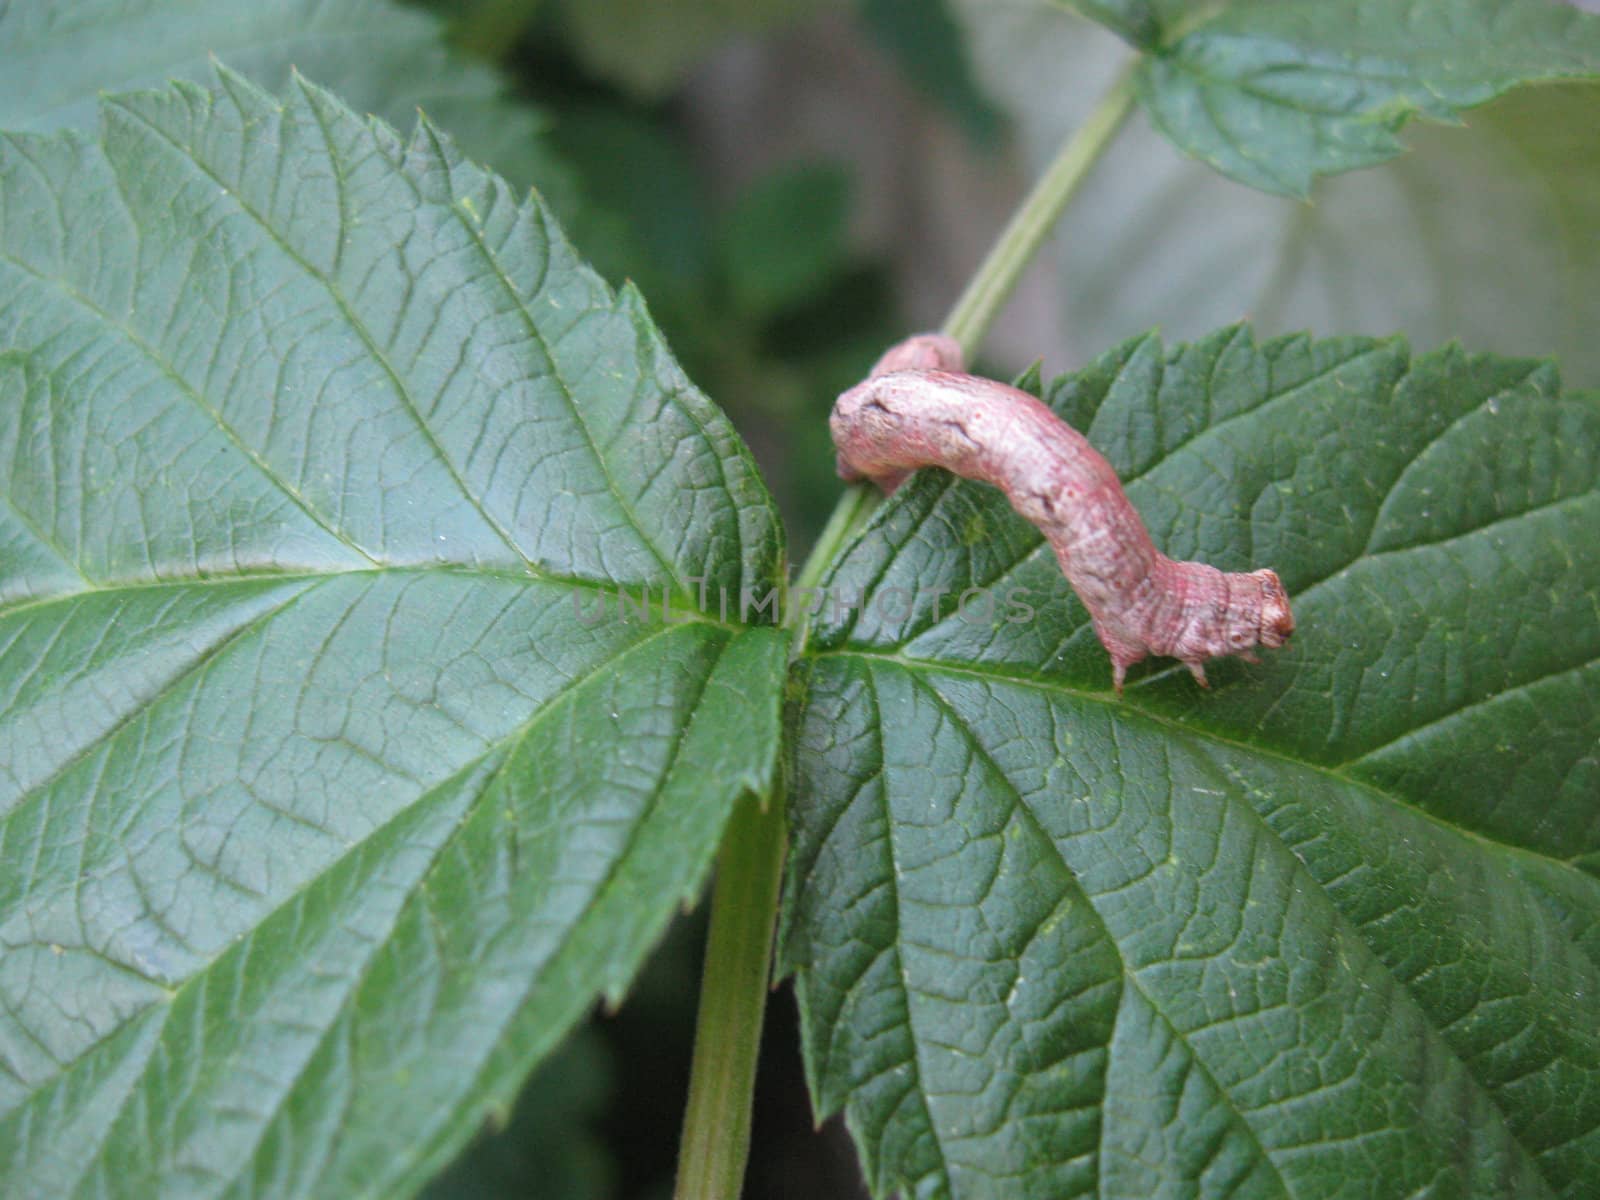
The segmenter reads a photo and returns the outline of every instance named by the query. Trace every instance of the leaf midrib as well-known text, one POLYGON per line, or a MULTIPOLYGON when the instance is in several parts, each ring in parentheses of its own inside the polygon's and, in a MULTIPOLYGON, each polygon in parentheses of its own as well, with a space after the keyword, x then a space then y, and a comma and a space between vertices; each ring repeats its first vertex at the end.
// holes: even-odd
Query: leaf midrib
POLYGON ((201 648, 150 693, 133 703, 113 721, 52 767, 48 774, 18 793, 0 814, 0 832, 4 829, 37 798, 47 794, 58 781, 92 756, 149 708, 159 703, 194 674, 238 642, 270 623, 306 596, 315 592, 322 581, 310 583, 244 621, 211 644, 201 648))
MULTIPOLYGON (((130 724, 159 703, 198 671, 241 640, 258 632, 263 625, 271 622, 323 584, 341 579, 343 575, 307 576, 300 579, 307 585, 245 621, 212 644, 205 647, 178 668, 149 695, 140 699, 61 762, 54 765, 48 774, 19 793, 0 814, 0 830, 6 828, 38 797, 46 795, 55 783, 79 764, 86 761, 130 724)), ((724 624, 707 619, 662 622, 660 628, 621 648, 581 678, 588 678, 610 663, 671 630, 695 626, 735 635, 751 627, 724 624)), ((542 703, 541 708, 557 699, 567 689, 565 685, 542 703)), ((271 577, 277 582, 285 577, 271 577)), ((366 572, 376 576, 382 572, 366 572)))
MULTIPOLYGON (((492 568, 472 564, 443 562, 435 564, 386 564, 322 571, 263 571, 103 583, 81 590, 28 598, 0 606, 0 623, 20 613, 80 601, 89 596, 116 596, 129 593, 275 584, 391 576, 460 576, 527 585, 545 585, 579 590, 611 599, 637 600, 630 589, 640 589, 641 595, 659 598, 663 585, 658 581, 606 581, 547 573, 535 567, 521 572, 507 568, 492 568)), ((697 607, 690 609, 671 606, 671 625, 701 624, 734 632, 757 627, 720 619, 697 607)), ((649 607, 652 614, 661 611, 653 601, 649 607)))
MULTIPOLYGON (((1413 67, 1401 65, 1391 72, 1364 69, 1337 61, 1304 61, 1307 56, 1303 46, 1278 38, 1230 35, 1228 40, 1244 40, 1256 45, 1270 43, 1285 46, 1301 55, 1301 60, 1256 65, 1248 75, 1221 75, 1203 67, 1190 57, 1168 56, 1163 60, 1199 82, 1204 89, 1241 93, 1264 104, 1322 119, 1369 123, 1370 119, 1364 110, 1310 108, 1263 89, 1250 81, 1274 72, 1302 70, 1360 81, 1368 80, 1395 85, 1397 90, 1416 88, 1452 107, 1456 107, 1424 82, 1413 67)), ((1353 53, 1383 58, 1383 51, 1361 48, 1353 53)), ((1224 34, 1205 35, 1205 41, 1222 40, 1224 34)), ((1394 67, 1393 59, 1386 59, 1382 65, 1394 67)))
MULTIPOLYGON (((463 498, 513 555, 534 568, 532 561, 500 523, 489 514, 473 491, 467 486, 452 458, 445 452, 430 424, 425 419, 411 390, 363 320, 358 317, 341 288, 331 276, 317 269, 247 200, 240 189, 222 178, 171 134, 126 103, 113 98, 106 101, 164 143, 186 163, 229 196, 282 253, 327 294, 390 383, 418 431, 463 498)), ((339 194, 342 217, 344 182, 341 160, 332 150, 330 135, 309 95, 306 100, 324 137, 325 154, 339 194)), ((266 471, 266 463, 240 441, 240 446, 266 471)), ((115 161, 107 154, 106 163, 114 176, 121 178, 115 161)), ((340 537, 366 557, 372 557, 344 537, 340 537)), ((137 226, 136 215, 129 211, 130 221, 137 226)), ((346 233, 342 224, 339 231, 340 242, 346 233)), ((215 97, 207 93, 208 102, 214 103, 215 97)), ((220 414, 214 418, 222 425, 220 414)))
POLYGON ((1185 724, 1175 719, 1103 693, 1083 690, 1052 680, 942 660, 911 658, 900 654, 852 648, 838 648, 811 652, 817 657, 855 658, 890 662, 909 671, 960 675, 989 683, 1023 687, 1085 703, 1091 703, 1118 714, 1121 720, 1146 722, 1159 728, 1166 737, 1175 734, 1207 741, 1251 757, 1256 757, 1316 774, 1402 808, 1454 835, 1481 844, 1495 853, 1511 854, 1535 862, 1543 869, 1556 868, 1588 889, 1592 889, 1600 906, 1600 881, 1572 864, 1530 848, 1496 840, 1476 830, 1451 823, 1411 801, 1373 783, 1347 773, 1341 766, 1330 766, 1295 757, 1273 747, 1229 737, 1210 728, 1185 724))
MULTIPOLYGON (((1427 73, 1462 63, 1462 43, 1457 29, 1445 31, 1445 40, 1409 41, 1404 43, 1405 59, 1395 59, 1395 42, 1371 39, 1360 24, 1340 23, 1338 41, 1332 46, 1318 39, 1326 30, 1294 30, 1229 27, 1229 18, 1240 13, 1224 9, 1215 14, 1218 21, 1190 29, 1169 44, 1160 59, 1178 64, 1187 72, 1223 86, 1236 87, 1245 76, 1221 76, 1194 68, 1191 58, 1172 53, 1199 46, 1233 43, 1280 48, 1292 60, 1270 67, 1311 68, 1317 72, 1387 80, 1388 76, 1355 69, 1339 69, 1352 56, 1371 58, 1397 68, 1397 78, 1424 91, 1453 109, 1474 106, 1447 98, 1433 84, 1427 73)), ((1548 56, 1558 48, 1570 48, 1574 28, 1584 25, 1584 11, 1574 6, 1550 4, 1540 16, 1562 15, 1566 27, 1561 31, 1519 21, 1514 23, 1513 36, 1536 39, 1540 51, 1513 63, 1483 61, 1485 55, 1505 54, 1505 41, 1493 29, 1484 29, 1480 40, 1467 43, 1472 77, 1451 79, 1451 83, 1504 90, 1509 75, 1528 85, 1592 69, 1592 63, 1580 54, 1565 56, 1554 65, 1548 56)), ((1301 8, 1319 7, 1323 0, 1314 0, 1301 8)), ((1320 111, 1295 108, 1321 116, 1320 111)), ((1359 121, 1361 114, 1346 114, 1359 121)))
MULTIPOLYGON (((608 490, 641 542, 657 560, 669 580, 681 587, 687 582, 678 574, 669 556, 646 530, 633 505, 623 495, 609 461, 602 452, 562 371, 544 331, 537 326, 528 307, 505 272, 498 258, 483 240, 481 229, 464 213, 460 199, 447 206, 451 216, 468 235, 531 338, 540 347, 550 378, 554 380, 608 490)), ((536 208, 533 213, 544 226, 547 272, 550 250, 556 244, 543 208, 536 208)), ((410 175, 397 168, 397 173, 411 188, 419 203, 424 201, 410 175)), ((424 122, 423 128, 437 144, 433 128, 424 122)), ((308 95, 308 103, 315 110, 315 101, 308 95)), ((739 557, 742 562, 744 548, 741 543, 739 557)), ((542 277, 537 291, 542 291, 544 282, 542 277)), ((520 547, 511 546, 520 555, 520 547)), ((440 161, 448 161, 442 153, 440 161)))
MULTIPOLYGON (((467 484, 454 460, 443 448, 408 385, 365 323, 355 312, 336 280, 307 261, 245 197, 168 132, 131 107, 112 98, 118 110, 169 146, 178 158, 227 193, 265 236, 331 299, 388 381, 439 464, 445 469, 458 492, 505 547, 534 573, 542 570, 467 484)), ((622 495, 608 461, 599 448, 542 332, 502 267, 458 203, 442 206, 466 233, 533 340, 539 345, 548 371, 582 435, 598 471, 640 543, 651 553, 676 589, 684 589, 683 579, 622 495)), ((264 476, 292 498, 310 518, 340 542, 376 564, 378 560, 326 520, 233 431, 213 407, 132 330, 116 322, 66 283, 29 271, 48 284, 55 283, 121 332, 203 409, 264 476)), ((294 81, 324 138, 325 157, 342 200, 345 180, 317 101, 298 74, 294 81)), ((420 204, 425 202, 410 175, 397 165, 396 172, 420 204)), ((547 226, 545 233, 547 249, 556 242, 547 226)), ((114 163, 107 159, 113 175, 121 179, 114 163)))

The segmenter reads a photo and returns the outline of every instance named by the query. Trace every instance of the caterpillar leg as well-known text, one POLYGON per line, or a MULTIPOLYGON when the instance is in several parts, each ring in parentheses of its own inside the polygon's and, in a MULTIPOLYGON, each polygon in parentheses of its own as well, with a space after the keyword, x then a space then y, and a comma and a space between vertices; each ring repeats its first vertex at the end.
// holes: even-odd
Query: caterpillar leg
POLYGON ((1144 652, 1112 649, 1111 653, 1113 672, 1113 682, 1115 691, 1118 697, 1122 696, 1127 672, 1130 667, 1143 660, 1146 656, 1144 652))

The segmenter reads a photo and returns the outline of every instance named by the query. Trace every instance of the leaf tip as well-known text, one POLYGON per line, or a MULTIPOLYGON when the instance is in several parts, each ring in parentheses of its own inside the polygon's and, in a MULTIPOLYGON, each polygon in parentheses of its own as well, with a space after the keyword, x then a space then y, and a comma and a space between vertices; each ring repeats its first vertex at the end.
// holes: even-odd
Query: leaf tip
MULTIPOLYGON (((231 67, 213 53, 209 57, 213 75, 230 93, 236 94, 243 93, 253 98, 277 104, 276 98, 245 75, 231 67)), ((297 86, 305 82, 304 78, 295 67, 291 66, 291 79, 297 86)))

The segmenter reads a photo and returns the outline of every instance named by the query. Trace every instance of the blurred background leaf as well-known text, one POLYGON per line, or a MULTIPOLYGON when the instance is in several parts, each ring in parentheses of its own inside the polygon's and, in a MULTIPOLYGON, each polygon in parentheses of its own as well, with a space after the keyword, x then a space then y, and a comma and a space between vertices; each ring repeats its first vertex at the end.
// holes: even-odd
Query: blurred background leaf
MULTIPOLYGON (((1086 363, 1107 346, 1156 325, 1175 338, 1192 337, 1231 321, 1249 317, 1263 333, 1406 333, 1422 346, 1458 338, 1484 351, 1557 357, 1571 384, 1600 383, 1600 286, 1600 126, 1592 119, 1600 92, 1588 84, 1523 88, 1466 115, 1464 126, 1417 126, 1406 135, 1411 152, 1377 167, 1319 180, 1310 203, 1262 194, 1181 155, 1137 111, 1068 211, 1057 234, 1059 362, 1086 363)), ((1120 41, 1048 0, 958 0, 982 79, 1015 119, 1031 162, 1042 166, 1128 56, 1120 41)))
POLYGON ((565 30, 578 60, 595 73, 640 98, 658 97, 680 81, 685 73, 734 35, 766 31, 814 10, 828 0, 577 0, 563 0, 562 13, 565 30))
POLYGON ((1234 179, 1273 193, 1305 197, 1316 177, 1375 165, 1402 153, 1401 131, 1414 120, 1453 123, 1466 111, 1522 85, 1594 78, 1600 66, 1600 20, 1551 0, 1435 0, 1401 5, 1382 0, 1277 0, 1271 4, 1235 3, 1204 10, 1195 23, 1141 61, 1135 76, 1139 99, 1155 125, 1181 149, 1234 179))
POLYGON ((976 82, 961 29, 946 0, 859 0, 860 18, 871 37, 893 57, 908 79, 956 122, 980 146, 992 145, 1004 132, 1004 117, 976 82))
POLYGON ((595 1125, 615 1094, 610 1048, 596 1027, 588 1027, 575 1034, 543 1064, 525 1084, 511 1112, 484 1133, 464 1155, 422 1191, 425 1200, 517 1200, 531 1195, 535 1180, 540 1200, 597 1200, 615 1194, 617 1164, 595 1125))
POLYGON ((844 266, 848 251, 846 239, 850 181, 842 169, 831 164, 794 167, 763 179, 746 191, 724 219, 719 247, 731 305, 756 319, 768 318, 813 299, 844 266))
POLYGON ((92 128, 98 94, 156 87, 170 79, 204 80, 213 55, 269 91, 280 93, 293 69, 335 90, 351 108, 378 116, 400 129, 410 129, 420 108, 457 139, 466 155, 489 164, 515 184, 538 187, 564 218, 575 210, 571 179, 544 139, 548 121, 537 108, 509 99, 504 82, 492 71, 447 47, 437 17, 384 0, 133 0, 24 0, 0 6, 0 46, 4 46, 4 68, 0 72, 0 128, 45 132, 65 127, 92 128))

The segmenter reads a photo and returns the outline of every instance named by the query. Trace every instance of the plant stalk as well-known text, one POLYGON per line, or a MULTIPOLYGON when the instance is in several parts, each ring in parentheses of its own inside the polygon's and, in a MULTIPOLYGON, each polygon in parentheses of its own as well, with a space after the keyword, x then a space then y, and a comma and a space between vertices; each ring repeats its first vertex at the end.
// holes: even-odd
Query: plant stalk
POLYGON ((768 988, 768 975, 785 842, 785 799, 780 788, 762 805, 741 797, 724 837, 714 893, 696 1031, 694 1057, 679 1158, 674 1200, 738 1200, 749 1150, 752 1095, 768 988))
POLYGON ((970 362, 990 326, 1069 201, 1115 135, 1131 109, 1133 98, 1133 63, 1129 64, 1095 106, 1084 123, 1071 135, 1006 226, 946 319, 944 332, 960 343, 970 362))
MULTIPOLYGON (((688 1100, 674 1200, 738 1200, 748 1154, 753 1086, 766 999, 786 835, 785 798, 778 788, 765 807, 741 799, 724 835, 712 905, 688 1100)), ((1125 71, 1068 141, 1008 223, 948 317, 944 327, 970 358, 1064 207, 1115 134, 1133 103, 1131 71, 1125 71)), ((813 588, 877 505, 877 490, 858 484, 847 488, 800 571, 796 586, 813 588)), ((794 655, 802 653, 810 626, 803 622, 796 632, 794 655)))

